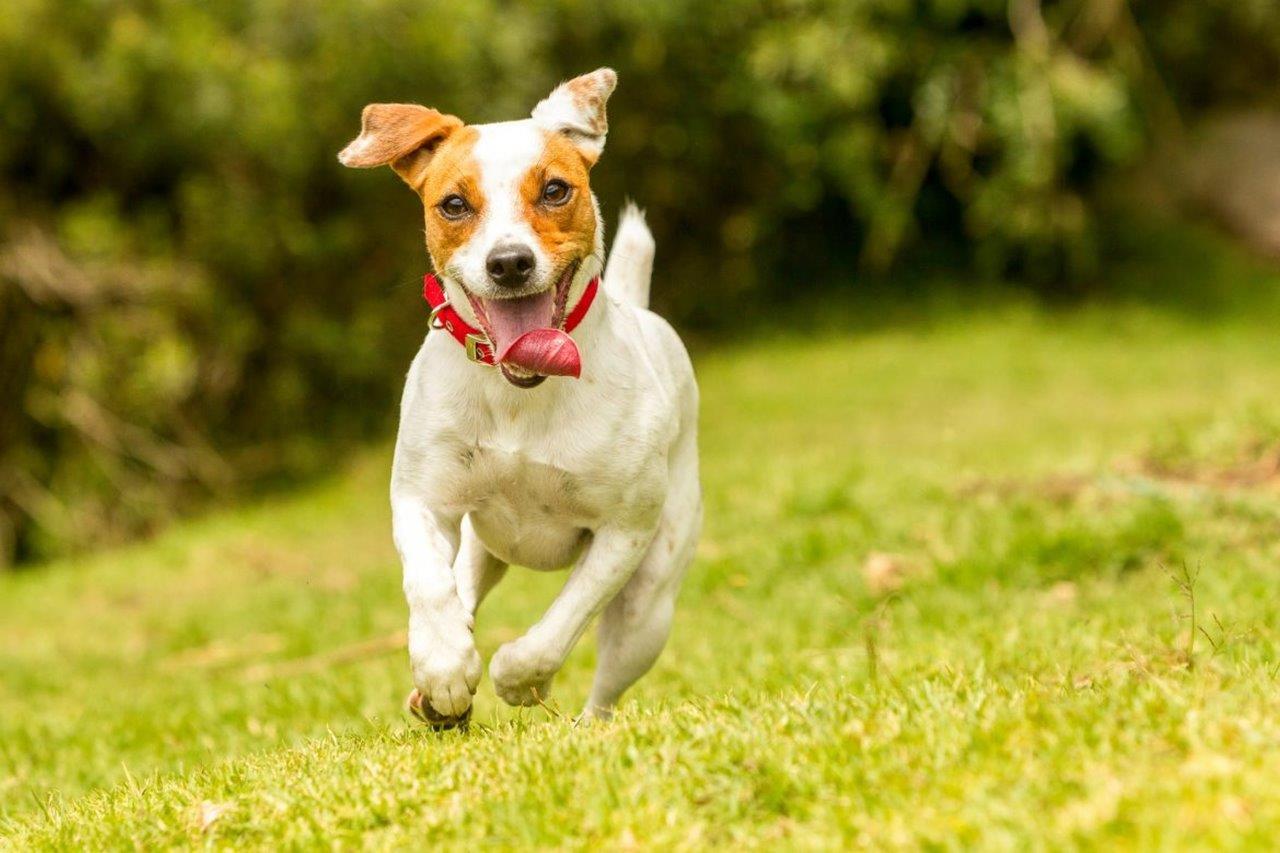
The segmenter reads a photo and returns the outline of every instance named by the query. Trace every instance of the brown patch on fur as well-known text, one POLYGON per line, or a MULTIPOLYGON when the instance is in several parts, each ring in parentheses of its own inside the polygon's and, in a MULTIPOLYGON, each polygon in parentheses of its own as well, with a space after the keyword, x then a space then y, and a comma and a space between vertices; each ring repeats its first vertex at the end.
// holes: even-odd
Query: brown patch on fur
POLYGON ((569 93, 576 108, 581 112, 592 132, 603 136, 607 131, 607 116, 605 104, 607 98, 616 84, 616 74, 610 69, 603 69, 575 78, 563 84, 565 91, 569 93))
POLYGON ((606 104, 617 83, 617 75, 612 69, 602 68, 562 83, 536 107, 533 113, 535 120, 541 120, 548 129, 561 132, 575 142, 588 166, 594 165, 601 153, 608 127, 606 104))
POLYGON ((481 190, 479 167, 471 154, 480 134, 475 128, 464 126, 447 138, 437 149, 427 165, 417 188, 424 207, 427 248, 436 269, 443 269, 455 251, 472 237, 482 215, 486 201, 481 190), (473 211, 472 215, 456 220, 448 220, 439 212, 438 205, 446 196, 456 194, 465 199, 473 211))
POLYGON ((572 261, 586 257, 594 248, 596 220, 591 202, 587 159, 569 139, 557 134, 548 134, 546 147, 540 160, 525 176, 519 188, 525 215, 543 248, 554 261, 557 275, 572 261), (561 206, 551 206, 541 201, 544 186, 553 179, 563 180, 571 189, 571 198, 561 206))
POLYGON ((435 148, 454 131, 463 126, 461 119, 417 104, 369 104, 362 111, 362 133, 338 155, 344 165, 357 168, 369 168, 389 164, 406 182, 415 187, 435 148))

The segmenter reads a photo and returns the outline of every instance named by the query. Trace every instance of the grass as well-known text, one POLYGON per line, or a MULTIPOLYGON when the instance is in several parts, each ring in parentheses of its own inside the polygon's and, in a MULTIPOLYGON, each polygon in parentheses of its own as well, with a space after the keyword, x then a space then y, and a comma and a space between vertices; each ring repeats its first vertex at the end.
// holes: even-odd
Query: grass
MULTIPOLYGON (((593 665, 589 641, 572 656, 547 709, 501 709, 485 680, 471 732, 433 735, 409 723, 400 705, 410 684, 398 634, 405 618, 384 500, 388 453, 368 452, 310 490, 186 523, 149 542, 0 580, 0 848, 534 845, 579 848, 647 846, 1268 846, 1280 831, 1280 474, 1269 461, 1280 443, 1280 340, 1273 311, 1202 317, 1136 305, 1049 312, 1009 303, 851 334, 785 335, 715 350, 699 358, 708 525, 667 652, 610 725, 574 726, 593 665)), ((485 658, 540 614, 562 578, 515 572, 482 609, 477 632, 485 658)))

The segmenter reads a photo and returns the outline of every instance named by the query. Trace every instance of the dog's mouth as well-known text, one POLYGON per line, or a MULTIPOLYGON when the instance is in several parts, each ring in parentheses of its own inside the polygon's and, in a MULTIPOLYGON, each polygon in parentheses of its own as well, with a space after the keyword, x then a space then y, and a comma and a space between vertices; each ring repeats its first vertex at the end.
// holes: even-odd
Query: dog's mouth
POLYGON ((568 265, 553 288, 528 296, 503 299, 489 299, 478 297, 467 291, 468 300, 492 346, 495 363, 509 382, 517 387, 531 388, 541 383, 549 376, 570 376, 577 378, 581 373, 581 357, 575 341, 564 331, 568 295, 577 266, 576 262, 568 265))

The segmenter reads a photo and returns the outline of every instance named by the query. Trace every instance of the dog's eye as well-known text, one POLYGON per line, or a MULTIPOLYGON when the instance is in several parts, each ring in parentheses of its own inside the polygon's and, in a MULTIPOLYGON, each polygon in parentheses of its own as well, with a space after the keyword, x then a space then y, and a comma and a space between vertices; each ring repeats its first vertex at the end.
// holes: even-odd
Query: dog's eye
POLYGON ((460 195, 454 194, 447 196, 438 204, 438 208, 443 216, 447 219, 454 220, 461 219, 471 212, 469 204, 460 195))
POLYGON ((554 205, 562 204, 567 201, 570 196, 570 187, 564 181, 557 179, 553 179, 544 186, 542 194, 542 201, 547 204, 554 205))

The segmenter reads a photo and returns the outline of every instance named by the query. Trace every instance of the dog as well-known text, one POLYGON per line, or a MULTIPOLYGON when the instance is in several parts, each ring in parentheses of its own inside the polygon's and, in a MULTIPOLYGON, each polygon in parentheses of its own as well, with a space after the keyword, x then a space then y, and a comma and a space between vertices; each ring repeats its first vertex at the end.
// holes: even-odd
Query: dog
POLYGON ((647 309, 655 244, 641 212, 629 204, 623 211, 602 283, 604 226, 588 177, 604 150, 607 131, 606 104, 618 81, 614 70, 603 68, 562 83, 523 120, 479 125, 415 104, 370 104, 363 110, 361 132, 338 156, 343 165, 360 168, 388 165, 420 196, 424 207, 426 246, 436 274, 424 280, 433 326, 407 372, 391 480, 393 537, 403 565, 403 586, 409 610, 408 646, 414 689, 408 702, 417 715, 441 729, 467 722, 483 666, 472 635, 477 607, 512 564, 542 571, 572 568, 555 600, 527 633, 497 649, 488 667, 497 696, 514 706, 537 704, 546 698, 553 678, 594 618, 599 616, 597 665, 584 717, 608 718, 623 693, 653 666, 670 633, 678 589, 694 553, 702 521, 697 440, 698 389, 687 350, 669 324, 647 309))

